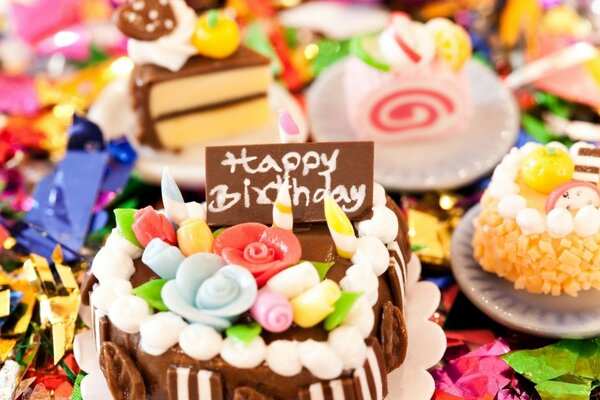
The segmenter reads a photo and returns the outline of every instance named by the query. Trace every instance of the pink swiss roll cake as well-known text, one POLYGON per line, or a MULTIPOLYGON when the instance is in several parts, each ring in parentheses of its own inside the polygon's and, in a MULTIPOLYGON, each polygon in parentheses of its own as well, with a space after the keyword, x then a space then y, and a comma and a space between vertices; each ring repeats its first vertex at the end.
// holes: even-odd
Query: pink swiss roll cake
POLYGON ((413 140, 423 140, 460 133, 471 115, 470 92, 468 78, 463 66, 470 57, 471 51, 469 38, 464 30, 448 20, 438 19, 430 21, 427 25, 412 21, 404 14, 392 14, 389 25, 382 33, 353 39, 353 54, 347 62, 344 76, 345 98, 351 122, 362 139, 380 142, 395 142, 413 140))

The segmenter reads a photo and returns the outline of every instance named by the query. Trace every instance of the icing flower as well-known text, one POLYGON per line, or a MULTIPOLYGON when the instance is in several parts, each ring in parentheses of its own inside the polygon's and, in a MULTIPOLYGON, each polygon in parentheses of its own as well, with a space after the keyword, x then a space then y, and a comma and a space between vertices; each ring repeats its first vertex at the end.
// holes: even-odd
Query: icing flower
POLYGON ((196 253, 183 261, 177 270, 175 279, 166 283, 161 292, 161 296, 168 309, 181 316, 189 322, 210 326, 218 330, 223 330, 231 326, 232 322, 251 307, 257 297, 257 288, 254 278, 246 269, 235 265, 225 265, 225 261, 220 257, 210 253, 196 253))
POLYGON ((270 332, 277 333, 287 330, 291 325, 293 321, 293 310, 291 305, 285 296, 279 293, 272 291, 267 288, 263 288, 258 293, 256 301, 250 311, 253 318, 266 330, 270 332))
POLYGON ((241 265, 253 274, 259 287, 263 287, 271 277, 286 268, 297 263, 301 256, 301 245, 296 236, 290 231, 275 227, 270 227, 257 223, 244 223, 225 229, 214 241, 214 252, 223 257, 228 264, 241 265))
POLYGON ((137 239, 144 248, 155 238, 159 238, 165 242, 172 245, 177 243, 175 231, 169 220, 164 215, 160 214, 150 206, 149 206, 137 211, 134 216, 135 221, 131 227, 137 239))

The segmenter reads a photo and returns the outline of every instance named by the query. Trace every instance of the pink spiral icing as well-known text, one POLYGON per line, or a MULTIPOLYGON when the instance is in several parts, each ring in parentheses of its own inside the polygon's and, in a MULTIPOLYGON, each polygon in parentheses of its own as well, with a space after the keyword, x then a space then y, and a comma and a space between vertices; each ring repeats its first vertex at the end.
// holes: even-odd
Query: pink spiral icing
POLYGON ((265 287, 259 291, 254 304, 250 310, 251 316, 266 330, 273 333, 279 333, 288 329, 291 325, 293 321, 293 310, 291 305, 287 298, 281 294, 270 290, 265 287))
POLYGON ((247 245, 243 252, 243 256, 245 260, 251 263, 261 264, 273 261, 275 257, 274 250, 268 247, 265 243, 255 242, 247 245))

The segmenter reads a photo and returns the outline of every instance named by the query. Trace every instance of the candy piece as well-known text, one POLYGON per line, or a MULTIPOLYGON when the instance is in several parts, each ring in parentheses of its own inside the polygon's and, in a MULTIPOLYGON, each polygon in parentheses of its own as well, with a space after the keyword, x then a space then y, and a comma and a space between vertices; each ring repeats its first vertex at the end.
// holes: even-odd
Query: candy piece
POLYGON ((291 301, 294 312, 294 322, 301 327, 308 328, 316 325, 334 311, 334 305, 341 295, 341 291, 338 285, 332 281, 327 279, 298 296, 291 301))
POLYGON ((580 181, 569 181, 555 188, 550 194, 547 199, 546 206, 546 211, 548 212, 555 208, 565 208, 568 210, 577 210, 588 205, 592 205, 596 207, 600 207, 600 190, 596 184, 580 181))
POLYGON ((293 321, 293 310, 291 304, 283 294, 264 288, 259 291, 255 302, 250 311, 252 317, 267 331, 275 333, 283 332, 289 328, 293 321))
POLYGON ((351 259, 356 249, 357 243, 357 239, 355 236, 353 227, 350 221, 346 215, 336 202, 330 196, 326 196, 324 202, 324 210, 325 216, 329 230, 335 244, 338 255, 343 258, 351 259))
POLYGON ((548 194, 559 185, 568 181, 572 178, 574 170, 574 163, 568 153, 554 147, 549 147, 545 146, 534 150, 524 159, 521 170, 521 175, 530 188, 544 194, 548 194))
POLYGON ((153 238, 159 238, 165 242, 172 245, 177 243, 175 231, 169 220, 164 215, 160 214, 150 206, 148 206, 143 209, 137 211, 134 216, 135 221, 131 227, 140 244, 145 248, 153 238))
POLYGON ((325 329, 329 331, 334 329, 340 325, 344 320, 350 311, 353 305, 356 301, 362 294, 361 292, 352 292, 342 291, 340 297, 337 301, 334 306, 334 311, 325 319, 324 324, 325 329))
POLYGON ((210 229, 204 220, 197 219, 189 219, 182 222, 181 223, 177 231, 177 239, 180 250, 185 256, 189 256, 195 253, 204 252, 211 252, 213 247, 214 238, 210 229))
POLYGON ((280 187, 275 201, 273 204, 273 226, 288 230, 293 230, 293 216, 291 198, 290 199, 288 178, 286 178, 280 187))
MULTIPOLYGON (((321 281, 325 279, 330 268, 334 265, 335 265, 335 262, 326 262, 326 263, 314 261, 310 261, 310 262, 317 272, 319 276, 319 280, 321 281)), ((388 256, 388 260, 389 262, 389 258, 388 256)))
POLYGON ((187 206, 179 189, 168 168, 164 168, 161 180, 161 185, 162 199, 166 215, 173 222, 178 225, 183 221, 189 217, 187 206))
POLYGON ((159 238, 153 238, 145 249, 142 256, 142 262, 146 265, 162 278, 167 279, 174 279, 176 275, 178 267, 183 261, 185 257, 181 253, 178 247, 169 245, 159 238))
POLYGON ((580 145, 576 155, 574 158, 575 162, 575 170, 573 175, 573 179, 589 182, 595 184, 600 183, 600 149, 593 148, 589 148, 587 144, 580 145))
POLYGON ((301 143, 304 141, 300 133, 300 130, 291 116, 286 110, 280 108, 279 113, 279 131, 280 139, 281 143, 301 143))
POLYGON ((460 71, 471 56, 472 48, 470 38, 465 29, 445 18, 435 18, 426 22, 426 27, 432 34, 436 44, 438 57, 454 71, 456 72, 460 71))
POLYGON ((261 334, 262 328, 258 323, 254 322, 248 324, 240 324, 232 326, 226 329, 226 333, 227 337, 236 341, 244 346, 246 346, 252 342, 256 338, 261 334))
POLYGON ((117 11, 116 18, 116 26, 124 35, 130 38, 142 41, 153 41, 172 32, 175 29, 177 21, 170 3, 159 0, 145 0, 141 1, 124 2, 117 11))
POLYGON ((155 279, 147 282, 133 289, 133 293, 137 296, 143 299, 147 302, 149 306, 159 311, 168 311, 168 309, 164 303, 161 297, 161 291, 163 287, 167 281, 166 279, 155 279))
POLYGON ((224 16, 216 10, 211 10, 199 19, 192 37, 192 43, 196 48, 198 53, 211 58, 215 58, 219 59, 228 57, 236 51, 240 44, 240 34, 238 25, 234 20, 224 16))
POLYGON ((135 234, 132 229, 132 225, 133 225, 135 221, 134 216, 138 210, 134 209, 115 209, 114 213, 116 221, 116 225, 122 235, 129 241, 138 247, 142 247, 135 234))
POLYGON ((286 269, 280 272, 274 276, 267 282, 266 287, 285 296, 287 299, 291 299, 299 295, 305 291, 319 284, 322 279, 320 279, 318 271, 310 262, 305 261, 286 269))

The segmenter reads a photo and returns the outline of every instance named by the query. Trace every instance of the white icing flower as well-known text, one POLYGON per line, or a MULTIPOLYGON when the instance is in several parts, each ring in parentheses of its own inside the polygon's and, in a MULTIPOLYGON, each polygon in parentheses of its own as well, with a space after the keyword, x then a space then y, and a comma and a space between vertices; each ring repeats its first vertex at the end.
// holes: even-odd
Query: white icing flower
POLYGON ((95 256, 92 263, 92 272, 101 284, 105 280, 118 278, 126 280, 129 280, 135 272, 135 268, 132 258, 124 252, 108 247, 103 247, 95 256))
POLYGON ((223 339, 220 333, 217 332, 214 328, 198 324, 190 324, 180 333, 179 340, 179 344, 183 352, 187 355, 197 360, 208 360, 214 357, 220 353, 222 347, 223 339))
POLYGON ((497 177, 491 181, 487 191, 491 194, 490 195, 497 199, 500 199, 507 195, 519 193, 520 189, 518 185, 512 180, 507 177, 497 177))
POLYGON ((302 369, 302 365, 300 359, 298 344, 297 342, 286 340, 278 340, 270 343, 267 349, 266 362, 270 369, 279 375, 288 377, 296 375, 300 373, 302 369))
POLYGON ((116 299, 111 306, 109 310, 109 316, 111 323, 121 330, 127 333, 135 333, 139 332, 141 323, 151 316, 151 311, 146 301, 138 296, 132 295, 127 295, 116 299))
POLYGON ((379 183, 374 183, 373 188, 373 206, 385 206, 387 202, 386 194, 385 190, 382 185, 378 184, 379 183))
POLYGON ((562 208, 553 208, 546 216, 546 222, 547 230, 550 235, 555 238, 561 238, 568 235, 574 230, 574 225, 573 218, 571 212, 566 209, 562 208))
POLYGON ((188 219, 198 219, 206 221, 206 202, 201 203, 195 202, 186 202, 185 205, 188 215, 188 219))
POLYGON ((305 291, 317 285, 320 281, 318 272, 310 262, 303 262, 299 264, 283 270, 283 271, 277 274, 268 281, 266 286, 270 289, 274 291, 282 294, 289 299, 296 297, 305 291))
POLYGON ((373 270, 368 266, 364 264, 355 264, 347 269, 345 277, 341 279, 340 286, 343 290, 350 291, 362 292, 364 296, 372 307, 377 301, 379 296, 378 287, 379 281, 373 270))
POLYGON ((373 329, 375 320, 374 313, 366 298, 362 296, 355 301, 346 317, 342 323, 342 325, 356 327, 364 338, 368 337, 373 329))
POLYGON ((327 344, 310 339, 299 344, 300 358, 302 365, 308 369, 314 376, 320 379, 327 380, 337 378, 341 373, 343 369, 343 363, 339 355, 327 344))
POLYGON ((120 251, 128 255, 133 259, 139 258, 142 254, 143 248, 137 246, 132 243, 124 237, 121 233, 118 228, 114 228, 109 235, 105 244, 105 247, 108 247, 114 250, 120 251))
POLYGON ((140 334, 141 336, 140 343, 142 350, 151 355, 157 356, 162 354, 170 348, 178 343, 181 332, 187 327, 187 323, 179 316, 171 312, 160 312, 143 321, 140 327, 140 334))
POLYGON ((545 232, 545 223, 544 219, 540 213, 536 209, 530 208, 525 208, 518 213, 516 220, 517 224, 525 235, 535 234, 539 234, 545 232))
POLYGON ((583 207, 579 209, 574 219, 574 230, 578 236, 582 237, 586 237, 592 235, 596 233, 600 230, 600 211, 592 205, 588 205, 583 207))
POLYGON ((369 236, 358 238, 357 248, 351 260, 355 264, 363 264, 369 266, 376 275, 378 276, 384 273, 389 266, 390 260, 389 252, 382 241, 375 237, 369 236))
POLYGON ((373 215, 371 219, 358 222, 357 229, 360 236, 375 236, 385 243, 389 243, 395 240, 398 234, 399 226, 398 220, 395 213, 390 209, 384 206, 375 206, 373 209, 373 215))
POLYGON ((265 343, 261 336, 257 336, 251 343, 244 345, 230 338, 226 338, 223 342, 220 354, 223 359, 228 363, 238 368, 254 368, 261 364, 264 360, 267 352, 265 343))
POLYGON ((140 41, 133 39, 129 39, 128 44, 128 56, 137 64, 153 64, 158 65, 173 71, 178 71, 187 61, 191 56, 197 53, 196 48, 191 44, 190 40, 194 31, 197 19, 196 15, 193 9, 186 5, 185 0, 171 0, 170 2, 177 24, 175 28, 172 32, 153 41, 140 41))
POLYGON ((129 295, 132 293, 132 284, 127 280, 116 278, 114 279, 107 279, 101 284, 96 286, 91 294, 91 303, 97 308, 105 313, 109 311, 114 301, 121 297, 129 295))
POLYGON ((344 369, 353 369, 360 368, 365 362, 367 351, 367 347, 361 334, 357 327, 350 326, 340 326, 329 333, 328 340, 329 344, 340 357, 342 361, 344 369))
POLYGON ((512 194, 504 197, 498 202, 497 209, 499 214, 506 218, 515 219, 520 211, 526 208, 527 204, 525 198, 517 194, 512 194))

